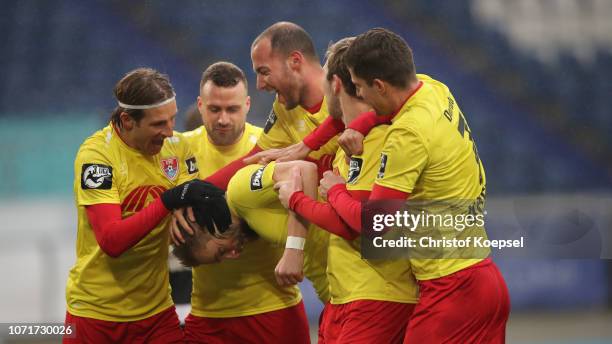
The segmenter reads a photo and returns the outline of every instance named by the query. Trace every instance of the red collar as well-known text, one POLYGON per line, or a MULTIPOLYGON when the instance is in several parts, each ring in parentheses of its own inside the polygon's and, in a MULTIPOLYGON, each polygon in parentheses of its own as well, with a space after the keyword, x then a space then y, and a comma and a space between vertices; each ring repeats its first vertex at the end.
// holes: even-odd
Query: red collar
POLYGON ((423 85, 423 82, 421 81, 420 80, 416 88, 407 96, 405 100, 400 107, 393 112, 389 115, 388 115, 391 119, 395 117, 408 101, 423 85))
POLYGON ((320 111, 321 108, 324 100, 320 100, 322 101, 309 108, 305 108, 310 114, 314 114, 320 111))

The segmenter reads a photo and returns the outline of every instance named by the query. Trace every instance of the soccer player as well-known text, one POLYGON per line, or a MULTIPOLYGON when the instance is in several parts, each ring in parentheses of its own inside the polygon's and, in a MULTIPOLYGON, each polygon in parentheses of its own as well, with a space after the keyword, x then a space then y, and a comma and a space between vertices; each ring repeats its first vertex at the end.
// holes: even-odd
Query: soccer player
MULTIPOLYGON (((76 249, 77 260, 70 272, 66 289, 67 310, 65 323, 74 325, 76 337, 63 339, 68 343, 182 343, 183 336, 170 294, 167 263, 169 239, 167 228, 169 210, 192 205, 206 205, 207 199, 202 196, 209 188, 205 182, 193 179, 198 173, 196 161, 187 144, 180 136, 172 136, 177 109, 174 91, 167 77, 152 69, 141 68, 130 72, 116 84, 114 91, 118 104, 111 117, 111 123, 85 140, 78 151, 75 161, 74 191, 78 213, 78 227, 76 249)), ((213 239, 207 249, 220 259, 226 258, 225 252, 234 252, 237 244, 235 238, 213 239)), ((216 208, 214 212, 199 215, 203 221, 215 223, 220 232, 227 228, 230 220, 228 208, 216 208)))
MULTIPOLYGON (((392 123, 386 133, 380 159, 378 175, 369 200, 385 199, 426 201, 469 200, 474 206, 466 207, 465 211, 483 209, 486 181, 483 167, 478 155, 473 136, 465 119, 448 87, 426 75, 416 74, 411 50, 403 39, 396 34, 385 29, 376 28, 358 36, 347 51, 345 60, 358 93, 379 115, 392 115, 392 123)), ((423 259, 411 258, 410 262, 420 287, 420 299, 410 320, 405 339, 406 343, 430 342, 435 343, 503 343, 509 310, 509 300, 506 285, 496 265, 485 254, 467 259, 423 259)), ((327 172, 320 184, 329 202, 353 229, 360 230, 362 206, 348 191, 343 179, 327 172)), ((461 235, 456 231, 445 231, 446 236, 461 235)), ((486 235, 483 227, 475 229, 482 237, 486 235)))
MULTIPOLYGON (((258 241, 267 241, 273 247, 285 247, 298 253, 300 258, 295 266, 316 285, 319 272, 325 268, 319 264, 321 256, 320 245, 315 241, 318 228, 310 226, 306 235, 307 239, 292 236, 291 212, 287 212, 280 203, 274 187, 276 183, 288 179, 292 168, 297 166, 303 172, 304 190, 311 197, 315 197, 318 177, 316 165, 308 162, 296 161, 295 162, 279 163, 272 162, 267 165, 250 165, 237 172, 229 182, 226 198, 220 197, 214 198, 210 201, 222 204, 228 204, 232 212, 232 224, 229 231, 233 231, 235 227, 250 228, 260 237, 256 240, 247 242, 244 248, 245 252, 249 250, 249 245, 262 246, 257 245, 258 241)), ((244 335, 239 333, 237 342, 274 343, 310 343, 308 327, 300 324, 307 322, 302 308, 301 319, 296 319, 295 313, 282 311, 292 318, 286 321, 299 321, 299 325, 289 324, 266 314, 249 317, 240 323, 247 327, 227 329, 226 331, 245 331, 244 335), (267 326, 249 324, 249 319, 266 322, 267 326), (277 332, 286 333, 287 338, 278 338, 277 332), (295 333, 288 333, 282 326, 288 326, 295 333), (262 333, 252 333, 258 330, 262 333)), ((182 256, 190 257, 182 260, 197 265, 203 263, 198 252, 204 244, 196 236, 188 235, 184 228, 179 226, 187 240, 183 243, 176 245, 175 251, 180 251, 182 256)), ((301 280, 301 276, 293 277, 286 275, 277 282, 283 286, 294 285, 301 280)), ((225 338, 224 330, 220 329, 216 334, 220 340, 225 338)), ((237 319, 228 319, 227 321, 238 323, 237 319)), ((255 299, 263 295, 252 295, 255 299)), ((231 337, 228 342, 235 342, 231 337)), ((243 264, 251 263, 243 260, 243 264)), ((264 255, 265 251, 258 254, 264 255)))
MULTIPOLYGON (((277 343, 285 341, 299 343, 308 341, 308 325, 299 289, 295 286, 280 286, 275 279, 275 267, 283 255, 285 249, 262 239, 253 241, 244 247, 239 259, 223 261, 219 264, 197 266, 193 268, 193 289, 191 299, 191 311, 185 321, 185 337, 187 342, 216 343, 272 342, 277 343)), ((182 135, 190 144, 197 160, 201 162, 199 166, 199 177, 204 178, 250 151, 258 140, 262 129, 245 122, 250 107, 247 80, 242 70, 234 64, 227 62, 217 62, 208 67, 202 74, 197 105, 204 125, 182 135)), ((195 238, 195 242, 206 241, 205 232, 203 239, 195 238)), ((201 236, 200 231, 196 230, 196 236, 201 236)))
MULTIPOLYGON (((328 276, 331 293, 331 304, 327 306, 321 326, 322 333, 318 343, 402 343, 407 324, 418 297, 418 288, 409 264, 402 260, 365 260, 361 258, 359 233, 349 227, 329 204, 318 202, 306 196, 301 190, 301 181, 298 177, 297 181, 280 184, 279 195, 282 203, 308 220, 333 233, 330 238, 328 254, 328 276)), ((371 110, 370 106, 356 97, 355 87, 352 83, 348 69, 343 62, 344 56, 353 38, 345 38, 330 46, 327 51, 326 76, 324 87, 326 100, 331 116, 344 121, 348 125, 359 115, 371 110)), ((345 161, 344 151, 339 148, 334 164, 342 177, 348 180, 347 188, 354 197, 367 200, 378 170, 380 152, 388 125, 379 125, 370 131, 363 144, 363 154, 351 156, 349 165, 345 161)))

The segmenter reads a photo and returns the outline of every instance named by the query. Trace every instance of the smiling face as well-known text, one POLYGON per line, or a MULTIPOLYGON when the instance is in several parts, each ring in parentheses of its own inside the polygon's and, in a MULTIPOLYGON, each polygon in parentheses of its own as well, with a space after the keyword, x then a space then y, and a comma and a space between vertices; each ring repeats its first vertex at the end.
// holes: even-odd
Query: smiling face
POLYGON ((288 111, 300 105, 301 97, 302 84, 300 76, 295 67, 301 61, 296 61, 296 57, 291 55, 287 56, 283 56, 279 53, 273 52, 269 38, 262 38, 252 47, 251 54, 253 69, 257 76, 257 89, 272 92, 276 92, 279 102, 284 105, 288 111))
POLYGON ((121 125, 121 135, 128 146, 136 149, 146 155, 156 155, 161 151, 165 139, 169 137, 173 136, 173 132, 177 110, 176 100, 164 105, 150 109, 142 110, 144 115, 140 120, 134 120, 131 116, 124 112, 120 115, 121 125))
POLYGON ((223 87, 215 85, 213 81, 207 81, 201 89, 201 94, 198 98, 197 103, 209 138, 213 144, 223 146, 233 144, 239 140, 244 130, 247 114, 250 108, 250 102, 245 85, 242 81, 232 87, 223 87))

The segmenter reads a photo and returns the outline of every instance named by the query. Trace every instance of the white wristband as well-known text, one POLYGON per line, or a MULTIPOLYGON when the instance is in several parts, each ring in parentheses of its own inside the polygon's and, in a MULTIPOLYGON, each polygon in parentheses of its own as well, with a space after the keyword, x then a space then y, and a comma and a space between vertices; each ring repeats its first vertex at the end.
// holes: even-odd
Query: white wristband
POLYGON ((286 244, 285 248, 288 248, 300 250, 304 250, 305 240, 305 238, 294 236, 288 236, 286 240, 286 244))

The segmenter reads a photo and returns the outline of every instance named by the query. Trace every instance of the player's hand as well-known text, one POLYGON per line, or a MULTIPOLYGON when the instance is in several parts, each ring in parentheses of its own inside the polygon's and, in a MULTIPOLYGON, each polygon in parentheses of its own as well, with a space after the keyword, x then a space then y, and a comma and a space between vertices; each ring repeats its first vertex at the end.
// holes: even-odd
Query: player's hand
POLYGON ((161 196, 161 199, 166 209, 172 210, 191 206, 205 202, 208 197, 218 197, 224 195, 224 191, 216 187, 212 184, 198 179, 195 179, 179 185, 163 192, 161 196))
POLYGON ((350 128, 346 128, 343 132, 338 139, 339 146, 345 151, 347 157, 354 155, 359 155, 363 153, 363 145, 364 135, 358 131, 350 128))
MULTIPOLYGON (((171 238, 173 242, 176 246, 183 244, 185 240, 178 226, 180 225, 189 235, 195 235, 195 230, 189 224, 184 215, 183 209, 176 209, 172 211, 172 217, 170 225, 170 232, 171 238)), ((196 221, 192 207, 186 208, 187 217, 192 223, 196 221)))
POLYGON ((323 175, 323 179, 320 180, 319 190, 319 194, 325 199, 327 199, 327 194, 330 188, 331 188, 335 185, 340 184, 345 184, 344 178, 339 175, 336 171, 332 172, 333 171, 326 171, 323 175))
POLYGON ((289 180, 279 182, 274 185, 274 189, 278 189, 280 203, 286 208, 289 209, 289 201, 293 193, 303 190, 303 186, 302 181, 300 169, 297 167, 292 167, 291 174, 289 180))
POLYGON ((278 161, 280 162, 285 161, 302 160, 309 154, 311 150, 302 142, 283 148, 279 149, 271 149, 254 154, 254 155, 243 160, 247 164, 255 164, 255 163, 264 165, 272 161, 278 161))
POLYGON ((283 255, 279 261, 275 269, 275 276, 278 284, 282 287, 286 287, 294 285, 302 281, 304 277, 303 269, 304 257, 304 251, 302 250, 290 248, 286 248, 283 255))

